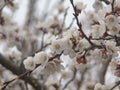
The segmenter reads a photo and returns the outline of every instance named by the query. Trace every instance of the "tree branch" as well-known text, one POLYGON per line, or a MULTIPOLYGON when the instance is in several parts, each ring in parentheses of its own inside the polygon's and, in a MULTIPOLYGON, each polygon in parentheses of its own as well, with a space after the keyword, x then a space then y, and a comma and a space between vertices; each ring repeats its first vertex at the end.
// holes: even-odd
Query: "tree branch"
MULTIPOLYGON (((4 66, 5 68, 9 70, 14 74, 18 75, 18 76, 26 72, 25 71, 25 70, 22 69, 16 65, 12 62, 6 59, 0 54, 0 64, 4 66)), ((42 88, 43 86, 38 82, 39 81, 31 76, 28 76, 26 75, 20 78, 34 87, 32 88, 35 88, 37 90, 41 90, 41 86, 42 88)), ((43 87, 45 88, 45 86, 43 87)), ((44 89, 44 90, 45 90, 46 89, 44 89)))
POLYGON ((112 10, 112 14, 114 15, 115 14, 114 10, 114 6, 115 0, 113 0, 111 4, 112 10))
POLYGON ((76 8, 73 2, 73 0, 70 0, 72 6, 74 11, 74 14, 73 14, 76 20, 77 24, 77 26, 80 28, 78 30, 82 33, 83 37, 92 45, 94 45, 92 41, 88 38, 82 29, 82 25, 79 21, 78 16, 78 12, 77 14, 76 8))
POLYGON ((65 90, 70 83, 74 80, 77 72, 76 67, 74 70, 74 73, 72 77, 64 86, 62 90, 65 90))
POLYGON ((118 86, 120 85, 120 81, 119 81, 109 90, 112 90, 118 86))
POLYGON ((35 10, 35 5, 37 0, 29 0, 29 3, 27 16, 26 18, 27 18, 25 25, 26 26, 30 26, 33 21, 35 10))

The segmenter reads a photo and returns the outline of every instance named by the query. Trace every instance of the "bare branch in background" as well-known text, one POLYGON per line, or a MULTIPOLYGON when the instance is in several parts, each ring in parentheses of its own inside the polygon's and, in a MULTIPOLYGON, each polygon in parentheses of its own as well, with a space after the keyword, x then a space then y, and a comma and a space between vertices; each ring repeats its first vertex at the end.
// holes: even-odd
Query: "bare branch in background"
POLYGON ((75 18, 73 18, 70 24, 66 29, 67 30, 69 30, 72 26, 75 20, 75 18))
POLYGON ((46 2, 44 8, 44 9, 40 18, 41 23, 42 22, 46 20, 46 18, 48 15, 49 14, 48 11, 50 4, 50 0, 46 0, 46 2))
POLYGON ((30 26, 33 21, 34 18, 35 8, 36 5, 35 5, 37 1, 38 0, 29 0, 28 11, 27 15, 26 16, 27 19, 26 20, 25 26, 30 26))
POLYGON ((87 67, 82 73, 81 71, 81 79, 76 83, 78 84, 77 87, 78 85, 77 90, 81 90, 80 89, 84 81, 84 77, 87 71, 87 67))
POLYGON ((111 54, 108 59, 105 61, 103 61, 101 69, 98 75, 100 76, 98 76, 101 84, 104 84, 105 82, 105 76, 110 62, 112 58, 111 54))
POLYGON ((73 75, 71 79, 65 84, 62 90, 65 90, 71 82, 75 79, 77 71, 77 70, 78 69, 74 68, 73 75))
POLYGON ((115 14, 114 10, 114 6, 115 0, 112 0, 111 6, 112 8, 112 14, 114 15, 115 14))

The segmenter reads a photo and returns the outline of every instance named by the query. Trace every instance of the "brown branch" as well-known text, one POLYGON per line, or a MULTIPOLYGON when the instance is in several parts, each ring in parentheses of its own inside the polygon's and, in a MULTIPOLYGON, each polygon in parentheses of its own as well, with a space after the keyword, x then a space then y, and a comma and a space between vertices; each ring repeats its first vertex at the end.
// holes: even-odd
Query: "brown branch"
POLYGON ((120 81, 119 81, 109 90, 112 90, 118 86, 120 85, 120 81))
POLYGON ((110 60, 111 62, 112 56, 111 54, 108 59, 105 61, 103 61, 101 70, 98 77, 100 78, 100 83, 103 84, 104 84, 105 78, 106 73, 109 65, 110 60))
MULTIPOLYGON (((8 81, 3 84, 2 90, 4 90, 9 84, 18 79, 21 79, 27 75, 30 75, 36 68, 38 68, 41 64, 36 65, 35 69, 32 70, 31 71, 25 71, 24 73, 20 74, 17 78, 12 79, 12 80, 8 81)), ((56 55, 50 58, 50 57, 48 61, 52 61, 53 59, 58 58, 62 55, 63 51, 60 54, 56 54, 56 55)), ((21 71, 23 70, 23 68, 21 68, 21 71)), ((44 87, 41 87, 44 88, 44 87)), ((27 82, 25 81, 27 83, 27 82)), ((42 86, 43 86, 43 85, 42 86)))
POLYGON ((112 0, 111 6, 112 8, 112 14, 114 15, 115 14, 114 10, 114 6, 115 0, 112 0))
POLYGON ((71 3, 74 11, 74 14, 73 14, 76 20, 77 24, 77 26, 80 28, 78 30, 82 33, 83 37, 92 45, 95 45, 93 43, 86 35, 83 31, 82 28, 82 24, 79 22, 78 15, 76 8, 74 5, 73 0, 70 0, 71 3))
MULTIPOLYGON (((8 60, 6 60, 0 53, 0 64, 4 66, 5 68, 9 70, 14 74, 19 75, 17 76, 21 75, 26 72, 26 71, 22 69, 16 65, 12 62, 8 60)), ((33 86, 33 88, 35 88, 37 90, 41 90, 41 87, 43 87, 41 84, 42 83, 37 82, 39 81, 37 80, 31 76, 24 75, 24 76, 19 79, 21 79, 33 86)), ((45 88, 45 85, 44 87, 45 88)))
POLYGON ((92 40, 110 40, 115 39, 111 37, 105 38, 101 37, 99 38, 92 38, 92 40))

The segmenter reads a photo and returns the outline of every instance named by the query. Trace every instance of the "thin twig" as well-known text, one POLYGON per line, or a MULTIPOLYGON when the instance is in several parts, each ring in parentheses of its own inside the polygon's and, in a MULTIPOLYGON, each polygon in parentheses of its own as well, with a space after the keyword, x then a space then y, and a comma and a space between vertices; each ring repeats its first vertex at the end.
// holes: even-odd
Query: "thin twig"
POLYGON ((86 68, 81 74, 81 78, 78 82, 78 85, 77 90, 81 90, 80 89, 83 83, 85 74, 87 73, 85 72, 89 69, 86 68))
POLYGON ((67 14, 67 12, 69 8, 70 7, 66 8, 64 15, 63 22, 61 28, 63 28, 64 27, 67 14))
POLYGON ((112 90, 118 86, 120 85, 120 81, 119 81, 109 90, 112 90))
POLYGON ((112 0, 111 6, 112 8, 112 14, 114 15, 115 14, 114 10, 114 6, 115 0, 112 0))
POLYGON ((5 90, 6 87, 11 83, 16 80, 21 78, 29 73, 31 73, 31 71, 26 71, 26 72, 13 79, 4 83, 2 88, 1 89, 1 90, 5 90))
POLYGON ((70 24, 66 29, 66 30, 70 29, 73 24, 75 20, 75 18, 73 18, 70 24))
POLYGON ((92 38, 92 40, 110 40, 115 38, 109 37, 110 38, 105 38, 99 37, 101 38, 92 38))
POLYGON ((76 68, 74 68, 74 73, 72 77, 64 86, 62 90, 65 90, 70 83, 74 80, 77 72, 76 68))
POLYGON ((25 83, 24 81, 26 89, 24 90, 28 90, 28 86, 26 81, 25 83))
POLYGON ((101 85, 102 84, 106 83, 105 82, 105 76, 108 69, 109 64, 112 58, 112 55, 109 55, 109 58, 105 61, 102 63, 102 66, 98 77, 99 77, 101 85))
POLYGON ((92 45, 95 45, 93 43, 86 35, 83 31, 82 29, 82 25, 79 21, 78 17, 78 13, 76 11, 76 7, 74 5, 73 0, 70 0, 71 3, 74 11, 74 14, 73 14, 76 20, 77 24, 77 26, 80 28, 78 30, 82 33, 83 37, 92 45))

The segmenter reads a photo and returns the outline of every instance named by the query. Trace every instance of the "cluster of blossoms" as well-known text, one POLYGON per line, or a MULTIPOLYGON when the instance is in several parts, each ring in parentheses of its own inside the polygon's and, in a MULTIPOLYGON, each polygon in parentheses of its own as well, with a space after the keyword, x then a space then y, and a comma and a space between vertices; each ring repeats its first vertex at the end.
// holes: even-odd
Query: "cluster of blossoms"
POLYGON ((83 37, 83 40, 81 34, 80 36, 81 33, 76 29, 73 29, 69 30, 63 33, 63 37, 61 38, 57 38, 57 37, 51 40, 51 45, 50 50, 51 48, 52 53, 59 54, 63 51, 64 56, 65 55, 69 55, 69 57, 74 58, 77 54, 78 50, 79 51, 85 50, 84 49, 89 47, 90 46, 89 42, 85 39, 83 37))
POLYGON ((102 85, 99 83, 98 82, 95 86, 94 90, 109 90, 109 88, 107 87, 108 86, 102 85))
POLYGON ((115 58, 111 60, 110 65, 111 68, 115 76, 116 75, 118 77, 120 77, 120 61, 119 57, 117 58, 115 58))
POLYGON ((48 58, 46 54, 43 52, 38 52, 40 53, 36 53, 34 57, 27 57, 27 59, 25 59, 23 63, 24 63, 25 67, 27 70, 31 70, 35 69, 36 65, 39 64, 43 65, 44 64, 45 65, 47 61, 48 63, 48 58))
POLYGON ((24 60, 23 64, 24 62, 25 69, 33 71, 31 70, 34 70, 38 72, 36 73, 45 74, 47 75, 48 73, 48 75, 54 73, 55 72, 59 72, 62 68, 63 70, 63 67, 61 63, 61 61, 56 58, 53 58, 53 59, 49 57, 48 56, 45 52, 41 51, 41 52, 36 53, 34 57, 28 57, 24 60))
MULTIPOLYGON (((117 3, 120 3, 120 0, 116 0, 113 11, 111 11, 112 8, 111 3, 112 5, 112 0, 108 0, 109 4, 110 5, 106 5, 106 0, 95 0, 92 7, 93 10, 88 11, 86 10, 87 6, 87 5, 81 2, 79 2, 74 5, 73 0, 70 0, 73 7, 75 19, 77 23, 78 28, 74 28, 66 29, 66 27, 67 26, 61 25, 66 23, 63 19, 63 24, 61 19, 59 19, 59 15, 54 16, 54 18, 44 22, 40 22, 35 26, 34 26, 36 30, 33 30, 29 28, 19 29, 15 23, 10 22, 9 17, 5 25, 0 27, 1 31, 0 32, 0 41, 2 49, 0 49, 0 53, 4 55, 7 59, 15 61, 19 61, 25 57, 28 56, 27 58, 23 60, 23 63, 26 70, 31 71, 34 77, 34 73, 38 78, 39 76, 43 77, 47 75, 47 79, 44 80, 45 83, 48 89, 49 90, 50 90, 49 87, 53 86, 52 88, 56 89, 57 90, 63 88, 63 90, 67 88, 69 90, 73 90, 77 88, 77 90, 82 89, 82 87, 83 86, 79 87, 81 83, 84 86, 85 81, 93 82, 94 84, 92 88, 92 90, 110 90, 104 81, 105 75, 107 73, 107 69, 110 65, 112 71, 114 71, 114 75, 118 77, 120 77, 120 59, 115 60, 118 56, 119 58, 120 44, 120 5, 117 3), (49 82, 50 75, 54 75, 50 76, 56 80, 55 84, 49 82), (84 20, 80 18, 84 15, 84 20), (104 83, 105 85, 100 84, 100 83, 104 83), (61 72, 56 74, 55 72, 61 72), (68 83, 72 82, 70 85, 68 83), (33 56, 31 55, 36 54, 33 56), (55 74, 56 77, 54 77, 55 74)), ((63 12, 67 13, 66 12, 66 11, 62 5, 63 4, 59 4, 58 9, 58 14, 61 14, 63 12)))
MULTIPOLYGON (((88 22, 87 21, 87 29, 91 30, 90 31, 90 35, 91 33, 93 38, 106 37, 107 35, 105 34, 114 35, 112 36, 117 35, 118 35, 118 34, 120 30, 119 31, 120 26, 119 21, 119 15, 114 15, 110 13, 112 13, 109 9, 110 5, 107 6, 107 7, 103 5, 103 3, 101 1, 97 0, 95 0, 95 4, 94 2, 93 7, 95 10, 96 11, 89 11, 84 13, 86 17, 88 22)), ((86 23, 82 23, 85 24, 86 24, 86 23)), ((117 6, 116 8, 118 8, 117 6)), ((86 28, 86 25, 85 26, 86 28)))

